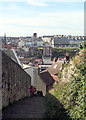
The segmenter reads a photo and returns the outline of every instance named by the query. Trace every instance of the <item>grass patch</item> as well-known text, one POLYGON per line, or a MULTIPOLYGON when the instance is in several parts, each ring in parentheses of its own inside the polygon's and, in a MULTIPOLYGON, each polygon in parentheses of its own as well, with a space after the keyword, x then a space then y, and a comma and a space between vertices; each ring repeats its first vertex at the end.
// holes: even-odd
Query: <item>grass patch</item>
POLYGON ((52 49, 58 49, 65 50, 69 50, 78 49, 78 47, 56 47, 52 49))
POLYGON ((38 47, 39 50, 44 48, 42 47, 38 47))

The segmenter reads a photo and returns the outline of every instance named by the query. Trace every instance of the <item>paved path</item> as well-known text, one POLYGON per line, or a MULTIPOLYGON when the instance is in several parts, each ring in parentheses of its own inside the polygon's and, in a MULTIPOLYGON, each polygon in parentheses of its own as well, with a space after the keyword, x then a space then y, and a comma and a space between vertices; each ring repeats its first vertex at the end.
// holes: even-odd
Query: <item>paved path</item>
POLYGON ((20 101, 17 103, 13 105, 8 107, 7 109, 2 112, 3 114, 3 119, 6 118, 12 118, 12 120, 14 120, 14 118, 19 118, 21 119, 17 119, 20 120, 22 119, 20 118, 24 118, 24 120, 28 118, 43 118, 43 115, 45 111, 44 101, 44 97, 37 96, 33 96, 35 97, 25 99, 25 100, 20 101))

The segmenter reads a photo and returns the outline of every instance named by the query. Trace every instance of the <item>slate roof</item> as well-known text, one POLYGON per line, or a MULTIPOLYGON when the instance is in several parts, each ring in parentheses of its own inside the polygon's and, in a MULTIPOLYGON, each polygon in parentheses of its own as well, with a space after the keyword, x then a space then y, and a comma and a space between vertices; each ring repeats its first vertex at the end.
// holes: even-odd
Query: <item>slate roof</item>
POLYGON ((9 49, 6 49, 2 51, 6 54, 8 55, 6 56, 8 56, 14 61, 22 67, 22 65, 20 61, 17 56, 17 53, 15 56, 15 52, 14 54, 13 50, 9 49))
POLYGON ((62 61, 57 61, 57 62, 52 64, 51 67, 46 70, 45 70, 41 72, 40 71, 40 75, 43 80, 46 84, 46 85, 50 85, 54 83, 56 81, 57 83, 58 79, 58 74, 62 69, 62 65, 65 63, 62 61))
POLYGON ((67 45, 72 44, 77 44, 81 43, 82 40, 75 40, 64 38, 54 38, 54 44, 57 44, 55 45, 60 44, 66 45, 65 44, 67 45))
POLYGON ((47 70, 43 70, 45 71, 40 72, 40 76, 46 84, 47 85, 52 85, 55 81, 48 71, 47 70))
POLYGON ((54 38, 54 44, 70 44, 70 40, 69 40, 65 38, 54 38))
POLYGON ((8 50, 3 50, 5 54, 6 54, 17 63, 18 63, 18 62, 12 50, 10 49, 6 49, 8 50))

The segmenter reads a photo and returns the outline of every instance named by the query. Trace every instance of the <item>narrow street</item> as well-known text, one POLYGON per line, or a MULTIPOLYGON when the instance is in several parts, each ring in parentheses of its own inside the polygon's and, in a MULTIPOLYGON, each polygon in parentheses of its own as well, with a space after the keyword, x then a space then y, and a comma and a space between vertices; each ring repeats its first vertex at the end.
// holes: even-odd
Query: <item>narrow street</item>
POLYGON ((31 98, 27 98, 24 100, 20 101, 15 104, 11 106, 7 106, 9 107, 2 112, 3 116, 2 114, 3 118, 3 120, 6 119, 6 120, 9 119, 13 119, 11 120, 19 118, 18 120, 22 120, 20 119, 24 118, 24 120, 28 118, 43 118, 43 115, 45 111, 44 101, 44 97, 36 96, 35 96, 31 98))

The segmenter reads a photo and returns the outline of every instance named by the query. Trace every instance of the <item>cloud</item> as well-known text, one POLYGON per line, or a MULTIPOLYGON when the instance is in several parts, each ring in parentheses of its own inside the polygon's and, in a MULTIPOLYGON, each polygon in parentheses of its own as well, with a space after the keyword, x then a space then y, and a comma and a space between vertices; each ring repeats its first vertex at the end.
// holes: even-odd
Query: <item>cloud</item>
MULTIPOLYGON (((34 0, 35 3, 36 2, 42 3, 53 2, 84 2, 84 0, 34 0)), ((0 2, 24 2, 33 1, 33 0, 0 0, 0 2)))
MULTIPOLYGON (((48 2, 58 2, 58 0, 25 0, 0 0, 0 1, 9 2, 8 6, 4 9, 10 9, 9 14, 7 11, 5 15, 0 10, 0 34, 4 34, 2 33, 5 32, 9 34, 10 35, 28 35, 28 33, 32 34, 30 33, 36 32, 43 35, 44 34, 61 34, 59 33, 66 34, 72 34, 70 33, 77 34, 83 34, 84 28, 84 12, 77 11, 66 12, 68 11, 58 12, 43 12, 44 8, 41 12, 41 10, 35 14, 36 12, 33 11, 33 15, 28 9, 26 15, 26 11, 21 10, 23 11, 22 12, 17 8, 21 7, 16 5, 20 5, 14 2, 25 2, 31 5, 40 6, 47 6, 48 4, 48 2), (15 9, 15 13, 14 11, 11 12, 12 9, 15 9)), ((50 8, 53 9, 55 8, 50 8)))
POLYGON ((38 6, 48 6, 48 3, 52 3, 61 2, 84 2, 84 0, 0 0, 0 2, 12 2, 10 3, 15 2, 22 2, 27 3, 31 5, 38 6))
POLYGON ((56 12, 52 13, 47 12, 49 13, 42 13, 41 16, 46 18, 46 16, 49 20, 49 18, 52 19, 54 18, 56 21, 59 21, 59 23, 63 23, 61 22, 66 23, 64 22, 69 23, 71 23, 76 25, 79 24, 83 24, 84 18, 84 12, 82 11, 83 12, 77 11, 71 12, 73 11, 69 12, 65 11, 67 12, 58 12, 54 13, 56 12), (78 21, 80 22, 77 22, 78 21))
POLYGON ((23 2, 28 0, 0 0, 0 2, 12 2, 10 3, 15 2, 23 2))
POLYGON ((7 2, 11 3, 18 2, 22 2, 27 3, 34 6, 47 6, 48 5, 45 0, 45 3, 43 0, 39 1, 41 0, 0 0, 0 2, 7 2))
POLYGON ((48 5, 44 2, 39 0, 27 0, 28 3, 35 6, 46 6, 48 5))
POLYGON ((38 36, 47 35, 54 35, 58 34, 71 35, 84 35, 84 31, 79 28, 79 29, 76 28, 75 30, 73 29, 58 28, 57 29, 53 28, 52 29, 48 28, 37 28, 33 27, 35 28, 26 27, 12 26, 14 25, 9 26, 9 25, 5 27, 3 24, 2 26, 0 26, 1 29, 0 34, 0 35, 4 35, 4 31, 7 35, 8 36, 32 36, 33 33, 37 32, 38 36))
POLYGON ((1 18, 0 20, 0 24, 11 25, 19 26, 32 27, 41 27, 45 26, 49 27, 49 26, 53 26, 52 22, 53 20, 53 18, 41 18, 43 19, 39 18, 1 18), (50 24, 51 24, 52 25, 50 25, 50 24))
MULTIPOLYGON (((0 4, 0 9, 3 10, 18 10, 20 7, 15 3, 10 3, 6 5, 4 5, 0 4)), ((0 12, 4 12, 2 11, 0 11, 0 12)), ((10 12, 11 14, 11 11, 10 12)))
POLYGON ((81 34, 79 35, 83 34, 84 30, 84 13, 82 12, 58 12, 54 13, 44 13, 39 15, 39 17, 30 18, 26 17, 28 18, 9 18, 11 17, 7 18, 1 18, 0 20, 0 24, 2 24, 2 27, 0 26, 2 30, 2 31, 6 31, 8 33, 15 34, 13 33, 17 34, 24 35, 28 33, 27 31, 32 32, 32 33, 37 31, 40 34, 46 34, 44 33, 49 34, 49 33, 51 34, 60 34, 58 33, 67 34, 81 34), (78 21, 80 22, 77 22, 78 21), (57 33, 56 32, 57 30, 57 33))

